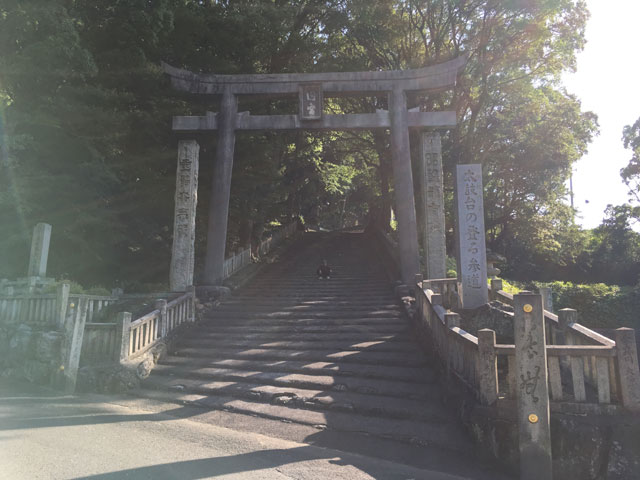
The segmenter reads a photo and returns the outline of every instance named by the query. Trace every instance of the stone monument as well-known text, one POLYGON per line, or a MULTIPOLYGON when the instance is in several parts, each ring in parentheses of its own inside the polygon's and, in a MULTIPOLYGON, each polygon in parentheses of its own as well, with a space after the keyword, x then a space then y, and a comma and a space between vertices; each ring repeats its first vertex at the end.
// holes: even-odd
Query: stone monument
POLYGON ((184 291, 193 284, 194 269, 195 229, 199 160, 199 144, 194 140, 183 140, 179 141, 176 180, 175 207, 172 254, 170 272, 170 290, 175 291, 184 291))
POLYGON ((458 269, 458 276, 460 284, 462 308, 469 309, 480 307, 488 302, 488 291, 484 217, 483 198, 482 169, 480 164, 464 164, 456 167, 456 175, 457 225, 458 269))
POLYGON ((425 219, 423 223, 422 240, 426 259, 427 279, 439 279, 446 278, 446 253, 445 230, 445 215, 443 185, 441 140, 439 132, 422 132, 420 140, 420 151, 423 175, 421 188, 424 196, 424 204, 423 208, 425 219))
POLYGON ((38 223, 33 230, 33 234, 30 254, 30 258, 27 276, 30 277, 46 277, 47 265, 52 226, 45 223, 38 223))

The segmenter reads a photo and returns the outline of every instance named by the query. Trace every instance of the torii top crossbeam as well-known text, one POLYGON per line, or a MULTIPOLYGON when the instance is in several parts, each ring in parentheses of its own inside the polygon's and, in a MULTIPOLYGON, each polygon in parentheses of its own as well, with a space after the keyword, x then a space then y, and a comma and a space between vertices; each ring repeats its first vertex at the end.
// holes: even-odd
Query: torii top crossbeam
POLYGON ((450 88, 456 83, 456 77, 468 61, 465 54, 447 62, 418 69, 364 72, 348 72, 289 74, 239 74, 235 75, 213 74, 199 74, 173 67, 163 62, 164 71, 171 77, 172 84, 176 89, 196 94, 222 94, 226 88, 233 94, 296 94, 302 84, 322 84, 323 92, 344 93, 365 93, 391 91, 397 89, 404 91, 435 91, 450 88))

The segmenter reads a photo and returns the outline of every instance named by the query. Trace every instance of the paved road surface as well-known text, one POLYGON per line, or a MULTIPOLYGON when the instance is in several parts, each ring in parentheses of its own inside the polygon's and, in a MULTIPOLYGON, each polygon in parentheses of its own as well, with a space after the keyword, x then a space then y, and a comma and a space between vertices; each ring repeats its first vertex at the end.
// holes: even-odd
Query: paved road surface
POLYGON ((64 396, 54 392, 0 380, 0 480, 71 479, 113 480, 118 479, 189 480, 213 478, 230 479, 392 479, 461 480, 459 477, 430 472, 395 463, 357 455, 219 427, 199 421, 197 417, 179 418, 164 412, 147 410, 143 405, 126 400, 95 395, 77 396, 64 396))

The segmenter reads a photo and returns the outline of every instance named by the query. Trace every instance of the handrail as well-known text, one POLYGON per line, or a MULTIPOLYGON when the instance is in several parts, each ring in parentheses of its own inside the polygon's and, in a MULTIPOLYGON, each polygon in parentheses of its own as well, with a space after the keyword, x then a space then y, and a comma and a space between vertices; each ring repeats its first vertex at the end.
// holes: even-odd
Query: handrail
POLYGON ((140 317, 135 320, 131 321, 131 326, 132 328, 159 315, 160 311, 160 310, 156 309, 140 317))
MULTIPOLYGON (((564 310, 558 315, 545 310, 543 318, 550 326, 545 344, 550 388, 549 395, 552 402, 577 403, 608 406, 612 404, 637 409, 640 400, 620 385, 632 385, 640 375, 633 367, 632 355, 621 353, 616 342, 601 335, 576 322, 574 310, 564 310), (571 380, 568 386, 564 380, 568 375, 571 380)), ((516 346, 512 344, 495 344, 495 332, 488 330, 480 330, 477 337, 461 328, 459 314, 448 313, 442 304, 443 296, 433 291, 438 281, 425 280, 416 283, 416 317, 420 324, 425 327, 433 344, 433 350, 444 365, 448 376, 454 375, 475 394, 482 404, 491 405, 500 398, 515 398, 519 383, 515 375, 516 346)), ((501 289, 492 292, 491 298, 509 300, 512 305, 514 297, 501 289)), ((633 338, 633 332, 622 328, 615 338, 633 338)), ((635 342, 624 340, 626 352, 631 344, 635 352, 635 342)))

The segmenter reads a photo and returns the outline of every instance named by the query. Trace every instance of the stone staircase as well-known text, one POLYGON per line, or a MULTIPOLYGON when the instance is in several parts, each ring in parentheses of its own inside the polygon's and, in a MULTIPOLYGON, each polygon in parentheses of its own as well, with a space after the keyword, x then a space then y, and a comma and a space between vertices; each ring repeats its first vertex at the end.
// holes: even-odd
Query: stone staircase
POLYGON ((490 466, 476 458, 476 449, 450 412, 441 403, 441 392, 428 361, 413 340, 409 322, 394 297, 392 286, 367 244, 367 237, 358 233, 333 233, 329 234, 307 234, 290 249, 283 261, 270 265, 208 314, 206 321, 187 332, 170 356, 166 357, 134 395, 152 401, 188 406, 190 415, 224 426, 359 453, 461 478, 505 478, 490 466), (330 280, 319 280, 314 270, 324 257, 334 271, 330 280))

